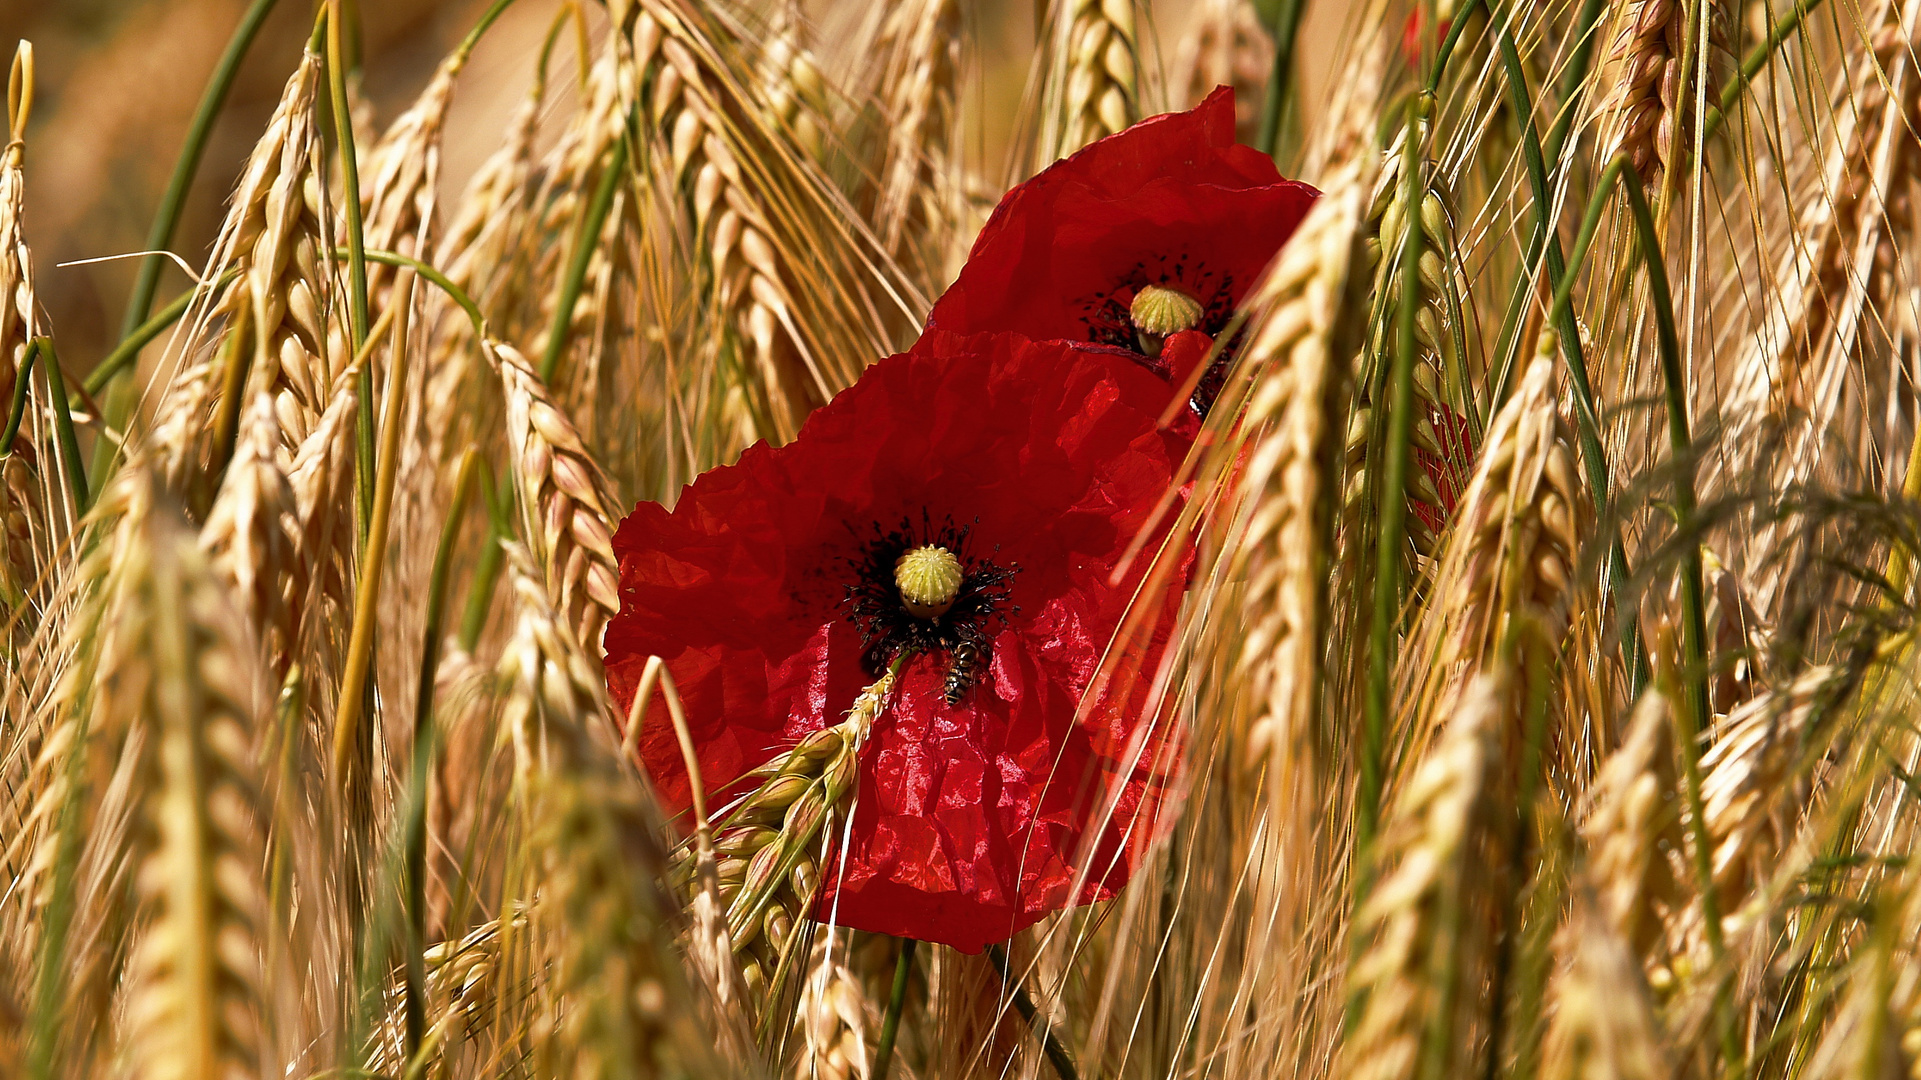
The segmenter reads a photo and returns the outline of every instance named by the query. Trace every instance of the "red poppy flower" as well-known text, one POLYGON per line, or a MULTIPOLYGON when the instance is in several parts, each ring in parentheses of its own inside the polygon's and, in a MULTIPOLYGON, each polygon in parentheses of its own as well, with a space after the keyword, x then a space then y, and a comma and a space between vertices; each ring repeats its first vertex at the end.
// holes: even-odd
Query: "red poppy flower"
MULTIPOLYGON (((1226 327, 1236 306, 1301 221, 1319 192, 1306 184, 1283 179, 1268 156, 1236 143, 1233 91, 1222 86, 1191 111, 1153 117, 1078 152, 1009 191, 984 227, 957 279, 932 309, 928 326, 965 333, 1008 329, 1031 337, 1093 342, 1134 350, 1171 377, 1180 375, 1155 362, 1168 338, 1184 330, 1206 335, 1209 342, 1226 327)), ((1211 403, 1227 359, 1223 354, 1196 394, 1197 409, 1211 403)))
MULTIPOLYGON (((1165 769, 1155 725, 1144 722, 1151 676, 1090 689, 1143 568, 1109 579, 1169 485, 1189 439, 1155 428, 1170 387, 1117 350, 1003 334, 962 336, 930 331, 914 352, 885 359, 810 419, 790 445, 750 447, 737 464, 705 473, 683 492, 673 510, 643 502, 616 532, 622 608, 605 633, 609 687, 625 715, 648 654, 661 655, 682 696, 705 786, 717 797, 741 791, 738 779, 819 728, 836 723, 889 659, 913 647, 862 752, 847 851, 826 856, 815 914, 860 929, 930 940, 975 952, 1064 907, 1108 897, 1125 882, 1158 810, 1165 769), (932 621, 908 610, 893 577, 898 556, 925 543, 951 549, 965 575, 951 609, 932 621), (964 641, 978 661, 956 665, 964 641)), ((638 737, 639 754, 666 802, 687 806, 690 784, 664 709, 653 707, 638 737)), ((1152 673, 1179 597, 1173 589, 1132 657, 1152 673)))
MULTIPOLYGON (((1425 51, 1423 39, 1426 26, 1426 10, 1422 7, 1417 7, 1409 13, 1404 24, 1401 45, 1403 59, 1411 65, 1420 63, 1425 51)), ((1452 24, 1451 18, 1444 17, 1437 20, 1434 39, 1437 43, 1449 34, 1452 24)))

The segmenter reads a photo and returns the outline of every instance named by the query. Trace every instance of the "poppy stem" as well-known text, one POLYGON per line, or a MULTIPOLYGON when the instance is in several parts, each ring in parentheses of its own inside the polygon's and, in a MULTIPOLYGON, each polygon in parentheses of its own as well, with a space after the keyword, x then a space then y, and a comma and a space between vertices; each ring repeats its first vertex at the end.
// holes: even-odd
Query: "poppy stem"
POLYGON ((912 938, 902 938, 893 980, 871 1071, 872 1080, 886 1080, 891 1064, 897 1033, 906 995, 907 984, 917 940, 912 938))
POLYGON ((986 946, 986 953, 1009 991, 1014 1007, 1041 1039, 1045 1053, 1061 1080, 1078 1080, 1078 1072, 1071 1056, 1052 1033, 1050 1022, 1038 1016, 1038 1010, 1020 983, 1012 976, 1004 948, 997 943, 986 946))

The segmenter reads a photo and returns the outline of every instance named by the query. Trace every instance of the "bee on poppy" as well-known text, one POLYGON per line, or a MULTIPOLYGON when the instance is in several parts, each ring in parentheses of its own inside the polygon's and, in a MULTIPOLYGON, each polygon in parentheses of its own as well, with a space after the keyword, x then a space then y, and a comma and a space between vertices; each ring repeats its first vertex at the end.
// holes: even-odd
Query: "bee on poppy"
POLYGON ((986 660, 986 645, 971 638, 963 639, 952 651, 948 673, 944 686, 944 696, 949 705, 958 705, 967 692, 975 683, 986 660))

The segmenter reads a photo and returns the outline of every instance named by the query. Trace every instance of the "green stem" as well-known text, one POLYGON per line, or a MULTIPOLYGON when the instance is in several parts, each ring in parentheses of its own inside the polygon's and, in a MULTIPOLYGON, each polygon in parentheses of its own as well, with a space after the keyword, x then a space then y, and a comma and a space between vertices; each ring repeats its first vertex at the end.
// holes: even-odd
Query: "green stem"
POLYGON ((1391 721, 1391 688, 1400 597, 1400 574, 1406 511, 1406 483, 1413 414, 1413 371, 1416 347, 1415 324, 1421 296, 1419 269, 1423 243, 1422 202, 1417 118, 1419 102, 1410 102, 1406 112, 1401 176, 1405 226, 1399 268, 1401 276, 1381 484, 1377 494, 1379 513, 1363 732, 1356 811, 1356 852, 1366 851, 1376 833, 1383 787, 1386 734, 1391 721))
POLYGON ((0 433, 0 459, 12 453, 23 419, 30 388, 30 377, 39 352, 36 344, 30 342, 15 373, 15 385, 4 431, 0 433))
MULTIPOLYGON (((1523 150, 1536 210, 1536 229, 1528 263, 1531 276, 1535 254, 1544 255, 1548 277, 1560 286, 1547 318, 1554 327, 1573 388, 1579 442, 1590 491, 1598 514, 1607 521, 1612 492, 1607 461, 1599 433, 1598 417, 1578 324, 1567 301, 1574 277, 1567 271, 1554 225, 1546 158, 1539 142, 1529 93, 1510 30, 1502 29, 1500 50, 1508 81, 1511 106, 1522 119, 1523 150)), ((1623 615, 1620 645, 1622 659, 1629 674, 1629 699, 1637 696, 1648 680, 1648 663, 1640 639, 1638 620, 1623 615)), ((1630 577, 1628 564, 1619 526, 1611 526, 1607 592, 1615 611, 1626 613, 1622 591, 1630 577)), ((1621 158, 1606 173, 1575 253, 1575 267, 1585 260, 1604 196, 1627 163, 1621 158)), ((1497 380, 1494 400, 1498 409, 1510 390, 1516 358, 1509 356, 1497 380)))
POLYGON ((462 649, 471 653, 478 643, 491 607, 493 593, 503 568, 504 553, 500 543, 512 535, 511 507, 507 501, 511 494, 504 491, 497 497, 492 471, 483 462, 480 477, 482 495, 489 514, 489 529, 487 541, 481 552, 467 599, 458 636, 462 649))
POLYGON ((1274 58, 1265 90, 1255 148, 1270 157, 1276 153, 1280 127, 1293 70, 1293 60, 1298 29, 1308 0, 1281 0, 1273 25, 1269 28, 1275 49, 1274 58))
POLYGON ((1054 1036, 1050 1023, 1039 1016, 1038 1010, 1018 980, 1013 977, 1004 948, 997 943, 986 946, 986 953, 1006 988, 1016 1010, 1041 1039, 1044 1052, 1061 1080, 1078 1080, 1078 1073, 1072 1057, 1054 1036))
POLYGON ((463 66, 483 36, 515 0, 495 0, 457 47, 455 51, 459 64, 463 66))
MULTIPOLYGON (((120 342, 85 378, 81 386, 88 395, 99 395, 114 377, 133 363, 142 349, 181 317, 196 297, 203 292, 202 286, 196 286, 182 293, 157 313, 123 336, 120 342)), ((227 270, 206 291, 214 291, 225 287, 237 274, 237 270, 227 270)))
MULTIPOLYGON (((244 59, 276 0, 254 0, 239 22, 211 76, 192 119, 180 153, 146 240, 145 250, 156 253, 170 247, 188 195, 211 134, 244 59)), ((143 256, 123 320, 121 346, 115 349, 116 357, 129 340, 145 328, 163 264, 162 255, 143 256)), ((132 387, 116 387, 103 406, 102 421, 110 428, 122 426, 133 405, 132 387)), ((103 439, 96 447, 92 464, 95 482, 101 481, 118 452, 113 444, 103 439)), ((100 388, 88 379, 88 393, 97 394, 120 368, 116 367, 103 378, 100 388)))
POLYGON ((1703 811, 1698 741, 1707 721, 1704 591, 1700 547, 1692 534, 1696 502, 1693 461, 1680 348, 1665 265, 1646 197, 1639 184, 1624 184, 1648 279, 1669 422, 1670 449, 1675 473, 1674 503, 1678 539, 1683 549, 1682 582, 1682 641, 1686 667, 1683 683, 1683 706, 1676 714, 1683 719, 1679 740, 1689 805, 1694 865, 1701 891, 1705 934, 1717 962, 1725 951, 1712 878, 1711 843, 1703 811))
MULTIPOLYGON (((146 240, 145 251, 158 252, 169 248, 212 131, 247 52, 277 0, 255 0, 243 14, 213 72, 192 119, 180 153, 146 240)), ((164 261, 158 253, 143 256, 123 320, 121 338, 128 338, 142 328, 148 317, 164 261)))
POLYGON ((899 1025, 904 1005, 913 956, 917 943, 914 938, 902 938, 893 979, 871 1070, 871 1080, 886 1080, 890 1069, 899 1025))
POLYGON ((1452 16, 1447 34, 1441 42, 1435 56, 1435 61, 1425 86, 1425 96, 1431 99, 1437 97, 1441 80, 1452 54, 1472 14, 1483 5, 1483 0, 1469 0, 1452 16))
POLYGON ((402 388, 406 383, 409 353, 406 347, 412 302, 412 280, 404 275, 395 283, 392 298, 395 313, 381 431, 380 468, 370 510, 369 523, 355 599, 348 649, 341 678, 333 743, 334 776, 343 793, 343 802, 351 808, 364 790, 368 778, 357 775, 370 762, 374 695, 373 651, 393 494, 398 470, 402 388))
MULTIPOLYGON (((381 249, 364 249, 361 254, 365 261, 413 270, 422 278, 444 291, 469 317, 477 336, 484 339, 488 336, 488 326, 476 302, 466 292, 440 271, 429 264, 409 256, 381 249)), ((336 260, 347 260, 353 256, 345 249, 335 248, 331 253, 336 260)))
POLYGON ((551 385, 569 340, 573 317, 591 260, 628 160, 627 136, 624 128, 620 137, 616 139, 577 236, 571 258, 561 283, 561 289, 538 371, 542 382, 551 385))
MULTIPOLYGON (((330 99, 343 186, 342 205, 346 221, 349 283, 350 339, 353 352, 357 354, 369 336, 369 301, 365 251, 365 236, 352 117, 346 91, 346 65, 343 38, 342 0, 330 0, 325 17, 326 56, 330 99)), ((356 429, 356 468, 360 533, 364 545, 371 523, 375 479, 374 416, 374 385, 371 365, 365 365, 358 374, 359 420, 356 429)))
POLYGON ((80 452, 60 366, 50 338, 43 336, 34 339, 29 346, 44 355, 43 368, 54 413, 54 428, 63 468, 67 474, 76 517, 83 515, 90 504, 88 479, 80 452))
POLYGON ((405 870, 408 934, 405 976, 405 1058, 410 1061, 417 1055, 425 1030, 426 981, 424 962, 426 905, 425 896, 428 785, 434 752, 433 702, 447 592, 453 553, 478 471, 479 453, 470 443, 461 459, 453 497, 443 526, 430 575, 415 716, 408 820, 405 835, 405 870))

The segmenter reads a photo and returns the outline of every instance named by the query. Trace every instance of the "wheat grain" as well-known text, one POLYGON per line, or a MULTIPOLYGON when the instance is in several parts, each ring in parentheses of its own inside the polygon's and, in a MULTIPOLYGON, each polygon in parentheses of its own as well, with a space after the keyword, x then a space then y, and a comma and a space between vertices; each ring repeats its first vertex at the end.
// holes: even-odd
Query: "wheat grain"
POLYGON ((1660 1080, 1675 1075, 1664 1048, 1647 987, 1633 953, 1614 926, 1595 910, 1596 901, 1590 896, 1577 896, 1573 911, 1555 941, 1564 962, 1554 978, 1552 1019, 1546 1036, 1541 1074, 1550 1080, 1660 1080))
POLYGON ((877 171, 878 193, 870 219, 883 245, 917 273, 931 293, 947 280, 945 261, 957 211, 952 205, 958 194, 952 174, 956 156, 950 143, 958 117, 961 13, 954 0, 913 0, 888 6, 874 51, 885 59, 876 66, 874 94, 883 101, 888 122, 877 171))
MULTIPOLYGON (((742 969, 749 1001, 764 1009, 779 992, 777 977, 799 958, 793 955, 799 922, 812 909, 823 869, 815 850, 823 839, 835 836, 834 824, 853 794, 861 749, 895 682, 890 672, 862 691, 841 723, 808 734, 799 744, 746 775, 759 783, 716 822, 715 847, 720 898, 727 909, 727 932, 734 950, 749 953, 742 969)), ((693 854, 682 850, 677 857, 676 878, 691 878, 693 854)))
POLYGON ((1664 927, 1660 912, 1680 905, 1681 879, 1669 858, 1685 850, 1675 799, 1678 788, 1673 759, 1671 705, 1660 692, 1648 692, 1637 705, 1622 745, 1606 760, 1587 792, 1588 808, 1580 828, 1588 859, 1582 873, 1583 887, 1589 891, 1587 918, 1628 945, 1637 955, 1646 956, 1664 927))
MULTIPOLYGON (((15 63, 15 81, 24 80, 25 109, 9 114, 10 140, 0 160, 0 410, 10 410, 29 342, 40 333, 30 254, 24 238, 22 224, 25 197, 24 138, 32 94, 31 43, 21 42, 15 63)), ((51 557, 55 538, 47 512, 58 496, 43 477, 38 445, 43 436, 38 410, 33 410, 32 424, 24 424, 10 446, 0 446, 0 530, 0 598, 10 610, 29 592, 44 561, 51 557)))
POLYGON ((1788 687, 1756 696, 1718 723, 1714 741, 1702 757, 1702 798, 1709 835, 1713 838, 1712 874, 1725 912, 1737 912, 1751 882, 1768 880, 1768 866, 1788 840, 1778 832, 1774 812, 1778 798, 1791 792, 1811 750, 1816 726, 1828 713, 1838 691, 1847 684, 1846 670, 1818 665, 1800 674, 1788 687))
POLYGON ((865 993, 858 975, 834 956, 834 943, 845 940, 844 934, 817 933, 796 1012, 796 1025, 802 1041, 802 1053, 796 1076, 810 1080, 868 1080, 871 1060, 867 1032, 878 1029, 880 1015, 865 993))
MULTIPOLYGON (((1435 572, 1433 596, 1411 638, 1399 677, 1408 701, 1445 703, 1454 682, 1505 654, 1515 655, 1526 682, 1560 653, 1575 593, 1581 541, 1591 527, 1592 511, 1575 471, 1572 432, 1557 408, 1551 333, 1512 397, 1493 420, 1435 572)), ((1426 737, 1418 727, 1408 737, 1407 754, 1417 759, 1426 737)), ((1446 704, 1430 705, 1445 715, 1446 704)))
POLYGON ((208 419, 223 376, 219 364, 235 371, 251 365, 248 384, 262 386, 271 394, 282 437, 281 466, 317 420, 330 390, 337 351, 329 342, 330 276, 321 249, 320 143, 314 112, 320 76, 320 57, 306 52, 286 84, 266 131, 248 158, 209 262, 209 277, 232 270, 238 274, 202 316, 224 314, 230 322, 219 348, 188 335, 180 367, 159 400, 149 442, 159 450, 158 471, 175 490, 185 491, 214 449, 208 419))
POLYGON ((671 944, 667 898, 657 885, 666 861, 653 839, 659 826, 636 787, 613 765, 601 678, 547 598, 525 551, 509 549, 510 573, 518 609, 515 633, 503 655, 499 671, 508 688, 503 720, 515 743, 520 795, 534 829, 531 851, 537 852, 543 899, 534 915, 557 949, 550 986, 554 999, 533 1032, 537 1060, 548 1074, 601 1077, 726 1075, 707 1048, 671 944))
MULTIPOLYGON (((1349 272, 1357 262, 1365 186, 1359 169, 1350 168, 1329 187, 1246 303, 1250 320, 1246 349, 1217 404, 1226 414, 1245 392, 1246 406, 1239 419, 1247 455, 1243 470, 1232 480, 1248 504, 1241 527, 1222 542, 1227 577, 1248 581, 1248 591, 1212 631, 1237 652, 1235 668, 1246 672, 1245 692, 1260 705, 1244 740, 1247 766, 1266 769, 1275 810, 1305 791, 1306 778, 1315 775, 1322 638, 1326 628, 1325 593, 1332 525, 1323 495, 1340 483, 1341 438, 1347 388, 1344 367, 1334 361, 1351 343, 1358 294, 1349 272)), ((1224 445, 1217 459, 1231 461, 1239 447, 1224 445)), ((1283 816, 1297 828, 1309 825, 1298 813, 1283 816)))

